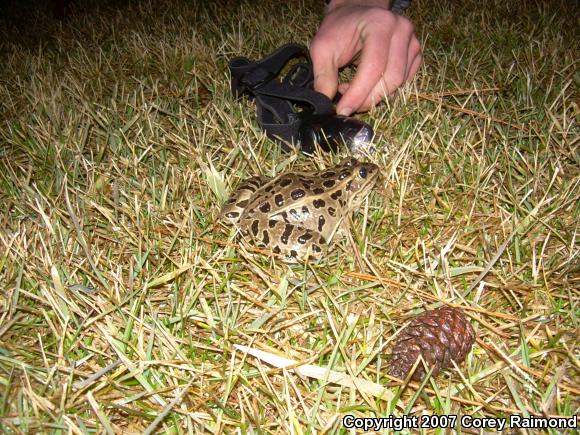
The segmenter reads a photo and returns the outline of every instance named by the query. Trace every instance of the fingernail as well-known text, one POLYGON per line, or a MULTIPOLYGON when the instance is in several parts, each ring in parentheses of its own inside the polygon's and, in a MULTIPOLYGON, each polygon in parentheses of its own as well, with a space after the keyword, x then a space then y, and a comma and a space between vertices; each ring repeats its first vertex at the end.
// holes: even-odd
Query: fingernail
POLYGON ((353 112, 354 111, 352 108, 348 107, 343 107, 345 108, 342 108, 337 111, 338 115, 346 116, 350 116, 353 112))

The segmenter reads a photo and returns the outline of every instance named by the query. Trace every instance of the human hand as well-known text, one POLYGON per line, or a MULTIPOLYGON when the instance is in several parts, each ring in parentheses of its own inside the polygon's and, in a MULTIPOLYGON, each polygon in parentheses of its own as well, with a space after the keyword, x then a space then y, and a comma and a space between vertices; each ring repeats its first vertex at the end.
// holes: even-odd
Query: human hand
POLYGON ((310 51, 313 63, 314 89, 333 99, 338 89, 343 95, 337 106, 337 113, 348 116, 355 112, 368 110, 387 96, 391 95, 404 83, 415 75, 422 61, 420 44, 414 33, 414 26, 407 18, 395 14, 388 10, 388 0, 332 0, 329 10, 311 44, 310 51), (338 83, 338 69, 349 64, 358 65, 354 79, 349 83, 338 83))

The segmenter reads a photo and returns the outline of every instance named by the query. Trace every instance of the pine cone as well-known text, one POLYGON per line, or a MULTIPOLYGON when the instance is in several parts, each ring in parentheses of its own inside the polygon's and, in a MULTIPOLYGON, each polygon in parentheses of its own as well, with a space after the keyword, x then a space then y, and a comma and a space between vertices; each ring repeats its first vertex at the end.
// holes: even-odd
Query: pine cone
MULTIPOLYGON (((422 313, 401 331, 394 347, 390 361, 390 375, 405 379, 417 359, 421 354, 428 368, 433 367, 432 377, 451 365, 451 359, 459 364, 464 360, 472 345, 475 340, 475 332, 461 309, 444 306, 439 308, 422 313)), ((411 379, 419 381, 423 379, 426 373, 423 363, 420 362, 411 379)))

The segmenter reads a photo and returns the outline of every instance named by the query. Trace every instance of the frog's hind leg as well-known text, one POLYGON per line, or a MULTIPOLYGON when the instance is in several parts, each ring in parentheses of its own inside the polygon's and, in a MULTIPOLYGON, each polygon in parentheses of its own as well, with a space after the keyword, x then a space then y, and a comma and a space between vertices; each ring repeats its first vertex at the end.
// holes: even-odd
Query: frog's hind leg
POLYGON ((233 223, 237 223, 239 220, 243 211, 247 205, 252 195, 262 186, 267 183, 270 179, 269 177, 261 176, 255 176, 243 181, 229 199, 225 203, 220 213, 220 220, 227 221, 233 223))
POLYGON ((290 262, 302 261, 307 258, 317 260, 327 253, 328 245, 327 241, 319 232, 289 223, 272 219, 268 220, 259 220, 255 220, 246 222, 247 231, 245 235, 250 237, 256 246, 269 249, 275 254, 279 254, 283 256, 285 261, 290 262))

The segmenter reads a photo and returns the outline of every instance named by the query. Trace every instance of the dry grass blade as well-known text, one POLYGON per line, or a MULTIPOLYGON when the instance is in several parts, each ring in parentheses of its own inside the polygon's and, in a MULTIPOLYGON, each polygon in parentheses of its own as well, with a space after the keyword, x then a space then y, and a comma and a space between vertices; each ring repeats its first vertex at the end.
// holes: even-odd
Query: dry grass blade
POLYGON ((108 418, 102 411, 99 406, 99 405, 90 391, 86 395, 87 400, 94 412, 97 416, 103 427, 107 435, 113 435, 117 432, 113 428, 108 418))
POLYGON ((155 432, 157 427, 166 417, 177 404, 181 402, 185 394, 186 394, 193 383, 191 380, 176 396, 163 410, 142 434, 149 435, 155 432))
MULTIPOLYGON (((484 113, 479 112, 443 102, 440 98, 436 98, 428 95, 419 94, 415 97, 420 100, 425 100, 433 102, 439 105, 455 111, 473 116, 478 118, 490 120, 494 122, 514 128, 525 132, 529 132, 529 129, 523 125, 519 125, 513 124, 489 115, 484 113)), ((457 92, 445 92, 441 95, 458 95, 464 92, 459 91, 457 92)))
POLYGON ((249 347, 240 345, 235 345, 236 349, 253 356, 269 364, 282 369, 292 370, 301 375, 327 382, 335 383, 339 385, 356 389, 364 393, 369 394, 382 400, 393 400, 394 394, 380 385, 361 378, 354 378, 346 374, 315 365, 307 364, 303 364, 298 361, 283 357, 274 354, 249 347))

